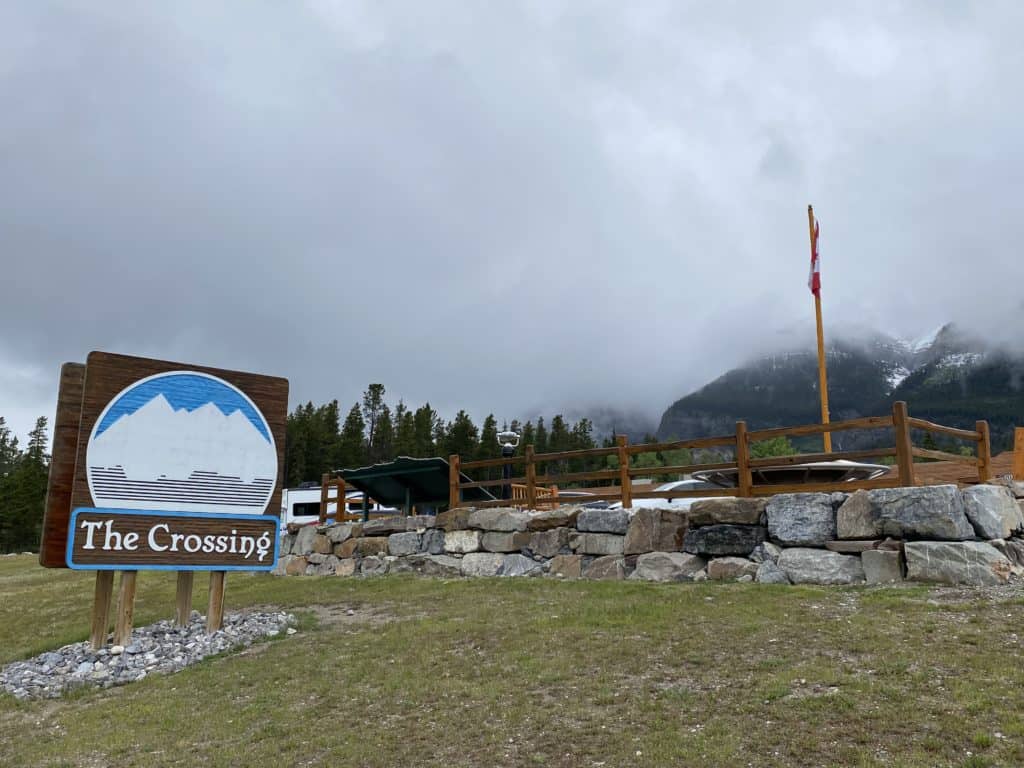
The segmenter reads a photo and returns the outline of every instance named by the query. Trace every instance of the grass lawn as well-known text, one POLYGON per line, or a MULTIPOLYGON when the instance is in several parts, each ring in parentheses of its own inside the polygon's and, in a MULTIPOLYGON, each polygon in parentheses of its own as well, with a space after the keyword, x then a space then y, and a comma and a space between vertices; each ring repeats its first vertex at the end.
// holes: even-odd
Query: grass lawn
MULTIPOLYGON (((283 606, 301 616, 300 633, 204 662, 184 672, 106 691, 88 690, 64 700, 21 703, 0 694, 0 767, 36 766, 585 766, 1024 766, 1023 600, 1018 590, 847 589, 721 584, 662 585, 522 579, 439 580, 396 576, 370 580, 228 575, 228 611, 256 605, 283 606)), ((0 664, 87 637, 93 578, 90 574, 43 570, 28 557, 0 558, 0 664)), ((137 625, 173 614, 174 575, 145 573, 140 577, 137 625)), ((206 579, 196 578, 196 608, 204 610, 206 579)))

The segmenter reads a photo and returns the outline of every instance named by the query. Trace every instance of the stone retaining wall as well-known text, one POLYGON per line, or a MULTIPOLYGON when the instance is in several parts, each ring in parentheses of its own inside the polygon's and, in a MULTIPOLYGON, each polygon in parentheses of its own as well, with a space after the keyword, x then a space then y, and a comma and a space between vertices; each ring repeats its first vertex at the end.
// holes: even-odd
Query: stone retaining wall
POLYGON ((664 581, 732 580, 784 584, 879 584, 907 580, 953 584, 994 585, 1024 572, 1024 483, 1001 485, 979 485, 960 491, 953 485, 835 493, 796 493, 761 499, 722 498, 697 501, 686 512, 678 508, 612 510, 565 506, 553 511, 530 512, 509 508, 487 509, 458 508, 433 516, 396 517, 322 527, 309 526, 283 539, 277 575, 310 575, 373 576, 399 572, 444 576, 517 576, 664 581))

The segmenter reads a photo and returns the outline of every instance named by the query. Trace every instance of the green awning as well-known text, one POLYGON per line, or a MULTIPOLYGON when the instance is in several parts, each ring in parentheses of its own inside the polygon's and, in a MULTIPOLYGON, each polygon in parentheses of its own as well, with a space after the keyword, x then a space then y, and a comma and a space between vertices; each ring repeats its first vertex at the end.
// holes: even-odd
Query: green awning
MULTIPOLYGON (((449 463, 443 458, 417 458, 401 457, 393 461, 362 468, 337 470, 347 485, 365 493, 380 504, 401 508, 407 505, 446 505, 449 500, 449 463)), ((462 490, 462 500, 467 502, 492 500, 496 498, 482 488, 471 488, 462 490)), ((471 482, 470 478, 462 473, 461 478, 463 482, 471 482)))

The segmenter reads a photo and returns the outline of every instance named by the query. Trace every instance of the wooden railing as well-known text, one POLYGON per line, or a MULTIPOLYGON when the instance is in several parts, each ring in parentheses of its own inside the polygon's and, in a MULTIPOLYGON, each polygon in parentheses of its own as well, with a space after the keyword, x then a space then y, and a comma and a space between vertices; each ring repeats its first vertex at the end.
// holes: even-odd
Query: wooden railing
MULTIPOLYGON (((539 487, 535 488, 535 509, 551 509, 558 506, 558 489, 557 485, 553 485, 549 488, 539 487)), ((528 486, 525 484, 511 484, 511 500, 513 506, 524 506, 527 500, 528 486)))
POLYGON ((1015 435, 1012 469, 1012 478, 1016 481, 1024 481, 1024 428, 1015 428, 1015 435))
MULTIPOLYGON (((734 435, 630 445, 625 436, 616 436, 616 446, 539 454, 528 444, 520 456, 462 462, 460 455, 450 455, 449 503, 452 508, 462 504, 462 491, 471 488, 495 488, 499 493, 503 485, 511 485, 513 498, 471 502, 478 507, 515 505, 535 510, 541 502, 551 504, 546 485, 608 480, 616 484, 600 486, 586 501, 621 501, 624 507, 631 507, 633 499, 771 495, 779 493, 867 489, 915 485, 914 458, 950 460, 976 463, 979 482, 991 480, 991 459, 988 423, 978 420, 975 430, 956 429, 909 417, 905 401, 894 403, 891 415, 860 418, 826 424, 814 424, 749 431, 744 421, 737 422, 734 435), (754 485, 753 474, 759 468, 810 462, 891 458, 895 460, 896 473, 859 481, 754 485), (802 437, 853 430, 871 430, 892 429, 895 443, 892 447, 757 458, 750 458, 752 444, 779 437, 802 437), (633 491, 633 478, 653 473, 664 475, 728 469, 737 473, 737 487, 688 491, 633 491), (645 453, 722 448, 734 455, 731 461, 652 467, 631 466, 631 458, 645 453), (914 447, 911 438, 912 428, 976 443, 976 457, 914 447), (617 468, 538 475, 537 466, 572 460, 605 459, 610 456, 617 457, 617 468), (463 472, 509 466, 512 478, 463 481, 463 472)), ((1018 438, 1024 446, 1024 435, 1018 438)))
MULTIPOLYGON (((352 500, 347 498, 346 484, 344 478, 334 473, 323 473, 321 483, 321 493, 319 517, 319 521, 322 525, 330 518, 337 523, 360 521, 367 521, 372 514, 380 515, 382 513, 370 511, 378 506, 376 501, 363 493, 360 500, 352 500), (330 515, 328 509, 330 504, 335 504, 335 513, 330 515), (355 504, 359 505, 355 511, 351 508, 355 504)), ((411 513, 412 509, 406 509, 405 513, 411 513)))

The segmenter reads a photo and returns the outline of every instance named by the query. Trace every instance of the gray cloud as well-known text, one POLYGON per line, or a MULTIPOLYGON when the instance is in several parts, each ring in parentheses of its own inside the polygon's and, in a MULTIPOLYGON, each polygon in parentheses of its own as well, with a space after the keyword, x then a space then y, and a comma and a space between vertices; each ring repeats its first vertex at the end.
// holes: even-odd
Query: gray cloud
POLYGON ((748 355, 789 342, 792 330, 813 323, 807 276, 806 203, 813 202, 822 220, 826 321, 915 335, 951 317, 980 328, 1021 319, 1018 193, 1024 166, 1018 147, 1021 7, 1014 3, 882 3, 830 9, 819 4, 543 3, 180 3, 157 5, 38 2, 0 8, 0 251, 4 290, 0 311, 0 411, 25 432, 31 416, 52 411, 59 364, 97 348, 263 371, 291 378, 293 401, 356 400, 367 381, 383 381, 396 398, 502 416, 598 403, 655 411, 748 355))

